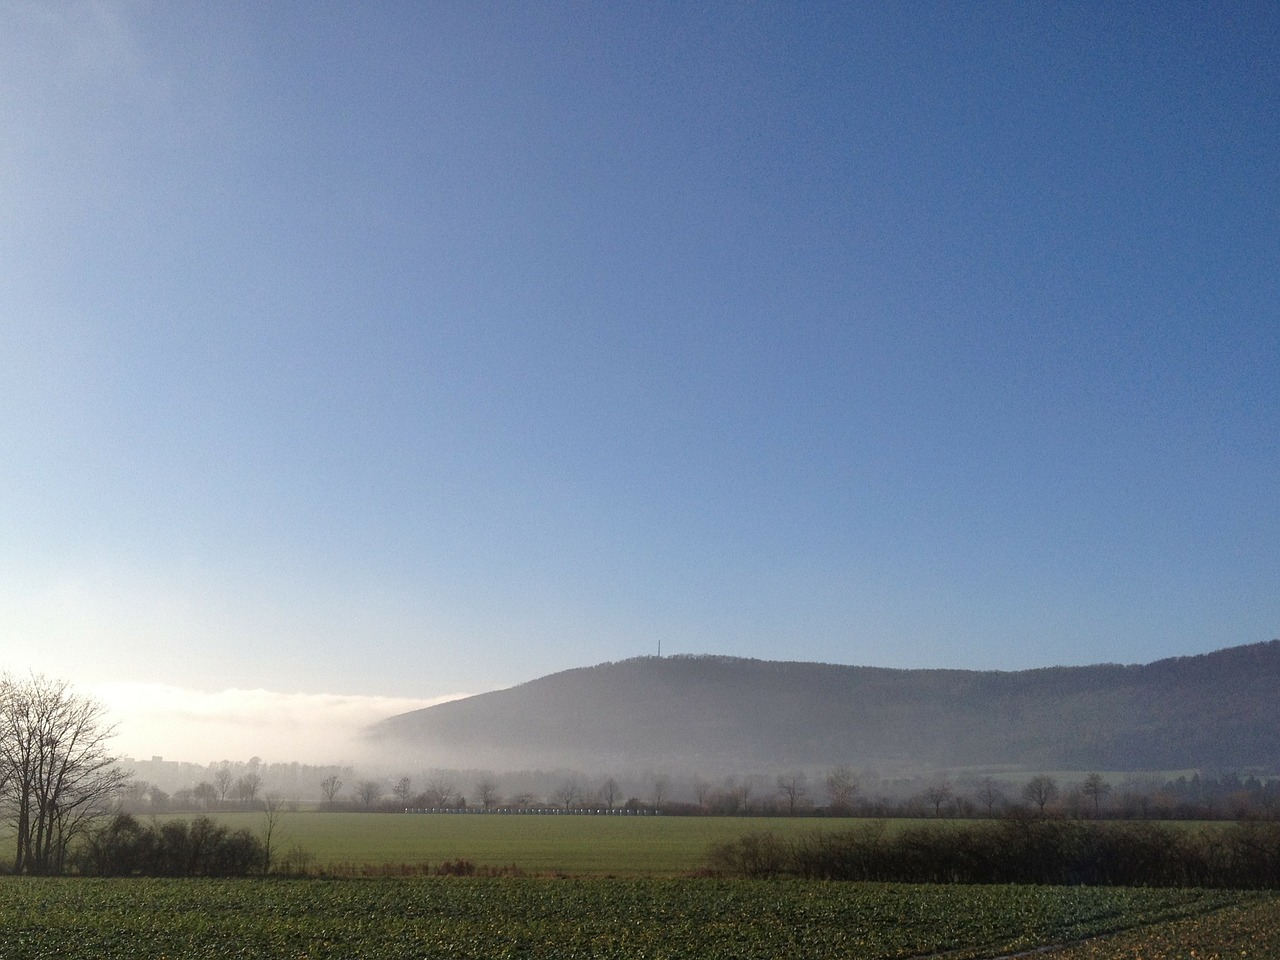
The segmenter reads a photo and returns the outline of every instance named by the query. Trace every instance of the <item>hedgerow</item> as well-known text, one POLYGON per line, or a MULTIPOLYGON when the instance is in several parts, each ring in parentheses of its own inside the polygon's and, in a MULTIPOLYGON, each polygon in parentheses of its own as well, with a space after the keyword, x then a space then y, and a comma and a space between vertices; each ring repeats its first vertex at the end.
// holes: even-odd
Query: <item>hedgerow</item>
POLYGON ((72 858, 72 865, 80 874, 88 876, 227 877, 242 876, 265 869, 266 859, 264 844, 246 829, 232 831, 206 817, 199 817, 192 821, 172 820, 146 826, 126 813, 113 817, 99 829, 90 832, 72 858))
POLYGON ((1195 830, 1162 824, 1066 821, 1025 817, 963 825, 919 825, 891 833, 878 821, 849 830, 816 832, 786 841, 770 833, 753 833, 709 848, 708 868, 728 876, 761 877, 787 875, 816 879, 929 883, 995 883, 1267 889, 1280 887, 1280 824, 1252 822, 1229 825, 1207 825, 1195 830))

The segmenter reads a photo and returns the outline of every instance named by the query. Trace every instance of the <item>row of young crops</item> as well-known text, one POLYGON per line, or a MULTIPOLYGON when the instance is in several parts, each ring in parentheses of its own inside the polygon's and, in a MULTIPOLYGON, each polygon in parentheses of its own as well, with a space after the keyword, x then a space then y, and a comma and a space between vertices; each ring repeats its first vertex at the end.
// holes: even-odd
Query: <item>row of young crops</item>
POLYGON ((1244 902, 1277 911, 1275 895, 1218 891, 1010 886, 948 886, 688 879, 605 879, 223 880, 61 880, 9 877, 0 882, 0 954, 11 960, 149 958, 290 958, 298 960, 409 958, 728 958, 903 958, 945 953, 952 960, 992 957, 1160 922, 1197 917, 1244 902))

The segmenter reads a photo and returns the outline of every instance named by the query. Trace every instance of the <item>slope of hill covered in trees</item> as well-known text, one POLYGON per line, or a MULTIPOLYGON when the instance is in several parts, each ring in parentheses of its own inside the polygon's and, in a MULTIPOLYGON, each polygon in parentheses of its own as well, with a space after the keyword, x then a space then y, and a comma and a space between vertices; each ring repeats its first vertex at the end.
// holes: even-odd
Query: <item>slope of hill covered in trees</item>
POLYGON ((369 737, 391 753, 431 764, 520 769, 560 766, 722 771, 747 767, 793 767, 845 763, 922 769, 985 766, 1037 769, 1165 770, 1194 768, 1280 770, 1280 721, 1276 708, 1280 679, 1280 640, 1132 666, 1113 664, 1014 671, 907 670, 705 656, 647 657, 560 672, 521 685, 396 716, 372 727, 369 737))

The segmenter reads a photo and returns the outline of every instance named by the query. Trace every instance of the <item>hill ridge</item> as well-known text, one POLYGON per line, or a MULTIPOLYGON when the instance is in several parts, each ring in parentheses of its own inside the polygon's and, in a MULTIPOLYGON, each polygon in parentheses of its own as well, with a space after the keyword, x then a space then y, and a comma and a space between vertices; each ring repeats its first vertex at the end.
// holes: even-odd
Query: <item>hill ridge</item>
POLYGON ((1275 716, 1275 691, 1280 688, 1280 639, 1147 663, 1043 667, 1012 671, 891 668, 694 654, 637 657, 563 670, 510 687, 392 717, 370 729, 372 740, 439 766, 465 759, 469 765, 514 768, 571 766, 603 768, 657 766, 673 769, 818 766, 839 763, 926 768, 981 766, 1107 770, 1217 768, 1274 770, 1280 761, 1280 725, 1275 716))

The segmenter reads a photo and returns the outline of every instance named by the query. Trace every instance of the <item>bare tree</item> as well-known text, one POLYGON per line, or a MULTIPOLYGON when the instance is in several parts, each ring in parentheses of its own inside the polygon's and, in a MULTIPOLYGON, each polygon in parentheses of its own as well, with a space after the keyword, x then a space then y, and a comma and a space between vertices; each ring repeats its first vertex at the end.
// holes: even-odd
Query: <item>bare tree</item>
POLYGON ((1039 814, 1043 816, 1047 805, 1056 800, 1059 795, 1059 789, 1056 781, 1053 777, 1045 775, 1037 775, 1025 784, 1022 790, 1022 796, 1025 801, 1037 807, 1039 814))
POLYGON ((832 813, 845 814, 851 811, 854 799, 859 789, 857 777, 853 770, 847 765, 841 764, 831 769, 826 775, 825 784, 829 807, 832 813))
POLYGON ((560 784, 551 795, 551 800, 569 810, 577 801, 582 793, 576 777, 569 777, 560 784))
POLYGON ((374 779, 365 779, 357 782, 354 788, 356 799, 366 808, 371 808, 381 799, 384 793, 384 786, 381 780, 374 779))
POLYGON ((990 817, 994 815, 995 808, 1005 802, 1005 796, 1001 786, 990 776, 984 778, 979 784, 976 796, 979 803, 985 808, 987 816, 990 817))
POLYGON ((411 779, 407 776, 401 776, 392 788, 392 793, 396 797, 397 803, 402 809, 407 809, 410 805, 410 798, 412 794, 411 779))
POLYGON ((730 776, 724 783, 722 795, 726 812, 731 813, 746 813, 749 807, 750 799, 754 789, 754 783, 751 776, 744 776, 740 781, 730 776))
POLYGON ((225 804, 235 782, 235 775, 229 763, 223 762, 215 769, 213 783, 217 792, 217 797, 219 804, 225 804))
POLYGON ((788 815, 794 816, 798 806, 804 803, 808 797, 808 782, 807 777, 803 771, 793 771, 785 774, 778 775, 776 779, 777 790, 787 805, 788 815))
POLYGON ((264 817, 263 843, 264 857, 263 870, 264 874, 269 873, 272 867, 273 839, 285 808, 283 801, 272 795, 268 795, 262 802, 264 817))
POLYGON ((925 802, 933 806, 935 817, 941 817, 941 806, 952 798, 953 792, 949 783, 945 779, 926 788, 921 795, 925 802))
POLYGON ((601 800, 611 813, 620 795, 620 786, 614 777, 610 776, 603 783, 600 788, 599 794, 601 800))
POLYGON ((421 797, 422 806, 429 808, 446 808, 452 805, 457 794, 455 787, 441 776, 432 776, 427 782, 421 797))
POLYGON ((234 790, 235 796, 245 808, 253 806, 262 783, 262 777, 255 772, 250 772, 241 776, 236 780, 234 790))
POLYGON ((650 797, 650 803, 655 813, 659 811, 666 799, 670 788, 670 781, 668 777, 660 774, 655 776, 651 782, 650 797))
POLYGON ((499 802, 498 785, 494 779, 486 775, 479 778, 474 785, 474 793, 476 799, 486 811, 491 809, 499 802))
POLYGON ((217 797, 217 791, 213 784, 208 781, 200 781, 192 790, 192 799, 207 809, 210 807, 217 797))
POLYGON ((1102 799, 1111 793, 1111 786, 1105 780, 1101 774, 1095 772, 1087 775, 1080 788, 1081 793, 1092 800, 1093 804, 1095 817, 1100 815, 1100 806, 1102 799))
POLYGON ((130 778, 116 766, 118 758, 108 752, 107 744, 115 729, 106 723, 104 707, 94 700, 75 694, 67 683, 36 676, 20 681, 7 677, 0 678, 0 793, 14 830, 16 851, 14 873, 62 873, 69 842, 93 815, 104 811, 130 778))
POLYGON ((693 780, 693 788, 695 797, 699 806, 705 810, 708 806, 713 796, 713 788, 710 782, 699 776, 695 776, 693 780))
POLYGON ((335 802, 336 797, 343 785, 342 780, 335 775, 330 775, 323 780, 320 785, 326 804, 331 807, 335 802))

